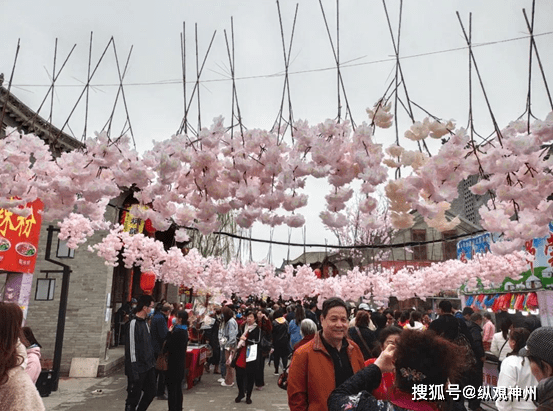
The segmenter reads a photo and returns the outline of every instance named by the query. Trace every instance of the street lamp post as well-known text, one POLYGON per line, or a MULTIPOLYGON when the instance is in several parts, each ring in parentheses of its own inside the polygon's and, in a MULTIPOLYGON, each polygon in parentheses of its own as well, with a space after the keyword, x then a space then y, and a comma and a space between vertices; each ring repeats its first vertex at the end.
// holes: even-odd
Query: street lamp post
MULTIPOLYGON (((62 270, 54 271, 63 273, 58 316, 56 335, 53 364, 53 373, 52 390, 57 392, 59 381, 59 377, 61 362, 66 316, 68 295, 68 291, 70 275, 72 271, 69 266, 61 262, 51 258, 51 249, 54 232, 59 232, 59 229, 49 225, 47 230, 48 234, 46 246, 45 259, 47 261, 62 267, 62 270)), ((68 251, 66 255, 60 256, 59 252, 56 253, 56 257, 61 258, 73 258, 73 255, 68 251)), ((63 249, 58 240, 58 250, 63 249)))

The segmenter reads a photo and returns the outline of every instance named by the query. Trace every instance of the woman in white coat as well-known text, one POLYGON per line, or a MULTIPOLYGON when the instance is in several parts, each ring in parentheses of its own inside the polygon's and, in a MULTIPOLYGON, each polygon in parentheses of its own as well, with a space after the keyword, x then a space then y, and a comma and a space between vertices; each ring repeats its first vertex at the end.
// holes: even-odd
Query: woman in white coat
MULTIPOLYGON (((507 387, 506 393, 509 395, 509 388, 519 387, 523 391, 528 387, 537 386, 538 382, 532 373, 529 359, 523 356, 518 352, 525 346, 530 333, 526 328, 513 328, 510 333, 508 343, 511 351, 502 363, 498 381, 498 387, 507 387)), ((498 411, 534 411, 536 407, 531 398, 513 398, 498 398, 495 404, 498 411)))
POLYGON ((510 329, 514 328, 512 322, 508 317, 502 323, 500 327, 501 331, 494 334, 491 345, 490 353, 498 357, 500 362, 504 360, 511 351, 511 349, 508 342, 510 329))

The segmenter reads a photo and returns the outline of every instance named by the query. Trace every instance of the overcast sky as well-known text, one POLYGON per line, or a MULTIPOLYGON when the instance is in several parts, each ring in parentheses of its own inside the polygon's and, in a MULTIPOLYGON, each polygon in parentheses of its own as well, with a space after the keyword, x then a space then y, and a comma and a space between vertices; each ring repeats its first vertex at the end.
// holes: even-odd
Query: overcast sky
MULTIPOLYGON (((130 47, 134 47, 125 81, 125 93, 137 147, 141 151, 149 149, 153 140, 167 139, 178 129, 183 115, 183 95, 180 46, 180 35, 186 22, 187 80, 192 83, 196 80, 194 26, 197 22, 200 60, 204 56, 214 31, 216 36, 201 78, 201 117, 203 126, 209 126, 214 116, 223 115, 229 124, 231 113, 231 83, 224 31, 230 36, 230 20, 234 18, 235 54, 238 99, 245 125, 250 128, 270 128, 277 117, 282 92, 284 63, 276 2, 272 0, 230 1, 121 1, 97 0, 89 2, 69 0, 3 0, 0 12, 0 72, 5 73, 5 86, 11 74, 18 38, 21 44, 11 91, 32 108, 37 109, 51 82, 55 39, 58 39, 57 70, 75 43, 76 48, 57 81, 52 116, 54 125, 62 127, 86 83, 90 35, 93 31, 92 65, 93 69, 110 38, 114 37, 120 64, 124 66, 130 47)), ((527 92, 529 39, 506 41, 528 35, 521 8, 531 14, 531 0, 470 0, 448 1, 419 0, 404 2, 400 55, 408 57, 401 61, 411 99, 438 117, 457 120, 458 125, 466 125, 468 108, 468 55, 466 44, 455 11, 459 12, 467 29, 469 12, 473 13, 473 44, 495 43, 476 48, 474 52, 497 120, 501 127, 524 112, 527 92)), ((393 49, 382 1, 340 1, 340 59, 343 65, 342 74, 354 120, 358 123, 368 120, 365 111, 382 96, 394 75, 393 49)), ((301 0, 291 55, 290 80, 294 119, 306 119, 312 124, 337 116, 336 69, 318 0, 301 0)), ((101 130, 111 113, 118 82, 114 53, 109 49, 91 82, 87 135, 101 130)), ((553 75, 553 1, 536 0, 535 34, 550 33, 536 38, 541 58, 550 81, 553 75)), ((307 221, 307 242, 337 243, 332 234, 324 229, 318 219, 328 189, 325 180, 310 183, 310 204, 303 211, 307 221)), ((539 73, 534 69, 533 113, 542 119, 550 110, 539 73)), ((492 130, 488 113, 481 93, 475 84, 475 118, 478 130, 487 136, 492 130)), ((81 139, 84 128, 85 109, 83 99, 75 111, 66 131, 81 139)), ((281 5, 286 45, 290 37, 296 2, 282 0, 281 5)), ((336 0, 323 3, 334 41, 336 37, 336 0)), ((377 130, 375 139, 386 147, 395 141, 392 130, 377 130)), ((279 266, 289 248, 272 246, 272 261, 279 266)), ((396 33, 399 1, 388 1, 387 6, 396 33)), ((275 228, 273 239, 288 241, 288 228, 275 228)), ((268 245, 254 247, 254 260, 267 257, 268 245)), ((124 121, 122 107, 119 103, 114 128, 120 131, 124 121)), ((253 237, 269 238, 269 228, 255 226, 253 237)), ((399 119, 401 136, 409 124, 407 116, 403 113, 399 119)), ((303 242, 302 229, 295 229, 291 241, 303 242)), ((198 115, 194 102, 189 121, 196 127, 198 115)), ((50 103, 41 110, 42 117, 50 117, 50 103)), ((303 249, 290 249, 291 258, 298 256, 303 249)), ((420 120, 425 116, 418 110, 416 117, 420 120)), ((194 84, 187 84, 188 97, 194 84)))

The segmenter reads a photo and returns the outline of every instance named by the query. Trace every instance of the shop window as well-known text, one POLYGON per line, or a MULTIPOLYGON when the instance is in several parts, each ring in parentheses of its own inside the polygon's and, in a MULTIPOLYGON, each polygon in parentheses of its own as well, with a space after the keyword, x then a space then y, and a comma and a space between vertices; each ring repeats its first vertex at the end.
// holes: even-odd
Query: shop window
POLYGON ((457 232, 454 230, 448 231, 442 233, 444 241, 443 244, 443 260, 457 259, 457 244, 455 239, 447 241, 457 236, 457 232))
MULTIPOLYGON (((427 252, 427 247, 426 243, 421 245, 417 245, 413 246, 413 260, 420 261, 424 261, 428 259, 427 252)), ((412 229, 412 242, 426 242, 426 230, 420 230, 412 229)))

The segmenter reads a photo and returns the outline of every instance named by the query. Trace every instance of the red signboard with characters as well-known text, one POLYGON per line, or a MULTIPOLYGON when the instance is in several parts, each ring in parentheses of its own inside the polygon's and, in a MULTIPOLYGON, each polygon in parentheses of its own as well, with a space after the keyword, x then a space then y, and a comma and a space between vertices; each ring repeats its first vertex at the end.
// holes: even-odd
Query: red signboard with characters
POLYGON ((26 206, 31 209, 31 215, 24 217, 4 209, 0 209, 0 271, 14 272, 32 274, 35 268, 36 258, 41 225, 41 214, 43 207, 43 203, 38 199, 26 206))

